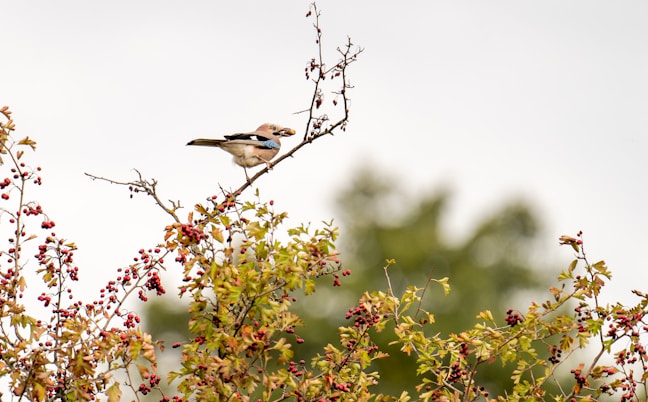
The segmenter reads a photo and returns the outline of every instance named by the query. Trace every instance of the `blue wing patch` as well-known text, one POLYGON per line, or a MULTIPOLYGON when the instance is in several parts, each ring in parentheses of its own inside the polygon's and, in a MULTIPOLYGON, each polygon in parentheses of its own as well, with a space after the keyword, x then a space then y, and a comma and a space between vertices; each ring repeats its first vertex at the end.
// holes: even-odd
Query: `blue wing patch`
POLYGON ((280 148, 280 144, 272 140, 265 140, 267 141, 263 141, 263 146, 266 148, 270 149, 274 149, 274 148, 278 149, 280 148))

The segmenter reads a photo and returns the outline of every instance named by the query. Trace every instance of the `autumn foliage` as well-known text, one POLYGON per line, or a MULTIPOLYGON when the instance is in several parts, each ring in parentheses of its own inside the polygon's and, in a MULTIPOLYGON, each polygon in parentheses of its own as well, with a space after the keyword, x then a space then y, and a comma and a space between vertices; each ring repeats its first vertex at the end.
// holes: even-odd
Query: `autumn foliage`
MULTIPOLYGON (((293 308, 323 286, 340 289, 354 268, 345 266, 336 246, 338 230, 332 223, 285 228, 287 214, 259 195, 245 193, 250 184, 266 173, 265 169, 235 191, 221 191, 187 211, 160 201, 154 180, 138 179, 128 182, 102 179, 128 186, 132 192, 150 195, 171 219, 157 245, 140 248, 132 262, 115 270, 114 277, 97 290, 95 299, 78 301, 73 292, 90 277, 73 259, 78 247, 55 231, 56 225, 46 206, 31 198, 30 188, 47 184, 40 167, 32 161, 37 143, 18 134, 8 107, 3 107, 0 134, 0 192, 0 227, 5 238, 0 265, 0 380, 2 400, 70 401, 93 400, 140 400, 152 396, 156 400, 263 401, 426 400, 433 401, 602 400, 638 401, 645 399, 648 376, 648 359, 642 339, 648 331, 648 295, 634 289, 636 305, 602 304, 600 297, 612 274, 603 261, 591 263, 584 250, 582 234, 560 237, 560 243, 570 248, 574 257, 542 300, 531 302, 525 311, 508 310, 500 323, 488 309, 477 315, 471 328, 442 337, 435 328, 435 312, 421 309, 421 301, 427 292, 449 293, 452 278, 433 278, 396 295, 390 283, 391 260, 380 268, 385 276, 383 289, 370 289, 345 313, 346 324, 330 335, 330 341, 315 358, 301 358, 298 345, 310 341, 299 335, 303 321, 293 308), (163 345, 143 330, 142 318, 130 307, 170 292, 188 304, 187 327, 192 336, 174 345, 163 345), (377 359, 391 359, 371 339, 379 332, 389 335, 401 352, 416 357, 417 394, 383 395, 380 385, 381 375, 371 364, 377 359), (514 385, 501 395, 490 394, 488 384, 480 382, 479 372, 484 366, 514 362, 516 367, 509 373, 514 385), (163 347, 177 349, 181 355, 178 368, 162 373, 156 357, 163 347), (179 276, 181 285, 168 288, 162 281, 162 271, 179 276), (161 386, 171 381, 177 384, 171 393, 161 386)), ((349 113, 348 68, 362 51, 349 41, 338 50, 339 58, 329 68, 320 55, 307 62, 306 77, 314 84, 303 141, 287 153, 291 155, 319 139, 347 127, 349 113)), ((314 20, 318 50, 322 45, 318 10, 313 6, 308 16, 314 20)))

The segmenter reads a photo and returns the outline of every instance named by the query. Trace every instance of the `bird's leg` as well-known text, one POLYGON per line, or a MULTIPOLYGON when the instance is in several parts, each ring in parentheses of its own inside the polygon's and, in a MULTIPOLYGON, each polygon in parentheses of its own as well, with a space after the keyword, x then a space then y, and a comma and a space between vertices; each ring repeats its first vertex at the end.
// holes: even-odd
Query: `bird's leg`
POLYGON ((246 179, 249 184, 251 184, 251 179, 250 179, 248 174, 247 171, 246 167, 243 166, 244 171, 245 173, 246 179))
POLYGON ((268 170, 271 170, 273 166, 272 162, 269 160, 264 159, 259 157, 259 159, 261 159, 266 165, 268 170))

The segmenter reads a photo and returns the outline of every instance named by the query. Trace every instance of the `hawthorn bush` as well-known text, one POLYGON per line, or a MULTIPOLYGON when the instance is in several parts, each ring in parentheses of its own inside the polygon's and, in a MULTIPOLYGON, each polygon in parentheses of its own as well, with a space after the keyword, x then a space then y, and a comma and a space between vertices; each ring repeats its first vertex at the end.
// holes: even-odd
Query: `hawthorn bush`
MULTIPOLYGON (((384 265, 385 283, 383 291, 368 290, 346 314, 348 325, 339 328, 322 352, 307 361, 299 356, 300 328, 303 323, 293 307, 323 284, 338 289, 351 272, 336 251, 337 228, 332 225, 283 227, 287 215, 257 193, 249 197, 244 190, 269 170, 265 168, 238 189, 211 196, 180 219, 180 203, 165 204, 157 194, 156 181, 139 178, 130 182, 107 181, 127 186, 131 192, 148 194, 171 218, 158 245, 140 249, 134 262, 116 270, 114 278, 97 291, 97 300, 75 301, 74 287, 82 284, 84 270, 74 265, 75 244, 54 233, 55 224, 41 204, 30 198, 30 187, 42 185, 41 169, 28 161, 37 144, 30 138, 17 139, 9 108, 3 107, 0 130, 1 174, 0 226, 7 235, 0 268, 0 379, 2 400, 70 401, 93 400, 142 400, 146 396, 162 401, 263 401, 424 400, 435 401, 602 400, 637 401, 645 399, 648 364, 642 337, 648 332, 646 318, 648 295, 634 289, 637 302, 634 306, 600 303, 601 292, 612 275, 603 261, 591 263, 585 253, 581 234, 561 237, 559 242, 572 248, 575 256, 542 302, 532 302, 525 311, 507 310, 505 321, 497 323, 488 309, 477 315, 473 328, 441 337, 435 329, 435 311, 423 311, 420 302, 427 292, 450 292, 449 278, 437 278, 396 295, 390 284, 390 260, 384 265), (164 345, 142 330, 141 317, 128 307, 167 293, 160 274, 163 269, 182 276, 177 296, 188 301, 188 329, 192 336, 172 346, 181 352, 179 367, 170 372, 161 372, 155 357, 164 345), (417 356, 418 394, 382 395, 379 374, 372 368, 372 361, 391 358, 371 341, 377 332, 388 333, 403 353, 417 356), (516 362, 516 367, 510 374, 515 384, 502 395, 490 395, 487 384, 480 384, 478 373, 486 365, 516 362), (161 385, 175 379, 175 391, 165 391, 161 385), (539 358, 539 350, 548 350, 550 359, 539 358)), ((318 9, 313 5, 308 15, 314 19, 319 56, 308 61, 305 76, 315 84, 303 140, 274 164, 317 140, 347 127, 349 108, 347 69, 361 51, 349 42, 338 50, 340 58, 328 68, 322 59, 318 9), (331 110, 323 113, 325 99, 331 110)))

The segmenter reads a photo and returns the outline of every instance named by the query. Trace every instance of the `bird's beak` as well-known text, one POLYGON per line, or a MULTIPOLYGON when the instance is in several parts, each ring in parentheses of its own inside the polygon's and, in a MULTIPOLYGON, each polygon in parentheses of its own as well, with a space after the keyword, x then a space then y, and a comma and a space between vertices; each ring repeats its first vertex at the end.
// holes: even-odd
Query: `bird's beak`
POLYGON ((277 133, 281 136, 290 136, 295 134, 296 132, 296 131, 290 128, 284 128, 277 133))

